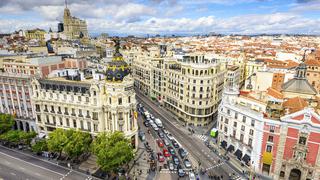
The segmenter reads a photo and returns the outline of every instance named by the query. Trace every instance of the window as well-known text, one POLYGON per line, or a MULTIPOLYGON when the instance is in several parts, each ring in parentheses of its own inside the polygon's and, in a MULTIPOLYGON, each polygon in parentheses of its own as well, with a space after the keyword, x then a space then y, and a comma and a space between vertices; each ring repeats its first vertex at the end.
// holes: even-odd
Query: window
POLYGON ((240 134, 240 141, 242 141, 243 143, 244 135, 242 134, 240 134))
POLYGON ((68 118, 66 118, 66 123, 69 128, 70 124, 70 123, 68 118))
POLYGON ((228 129, 227 127, 224 127, 224 132, 227 133, 228 129))
POLYGON ((238 117, 238 113, 235 113, 235 119, 239 118, 238 117))
POLYGON ((228 119, 226 118, 225 120, 225 124, 228 124, 228 119))
POLYGON ((228 108, 227 113, 229 116, 230 114, 230 110, 228 108))
POLYGON ((241 127, 242 132, 243 131, 245 131, 245 126, 243 124, 241 127))
POLYGON ((94 124, 94 131, 98 131, 98 125, 96 124, 94 124))
POLYGON ((268 136, 268 142, 273 142, 273 136, 268 136))
POLYGON ((68 115, 68 109, 69 108, 65 107, 65 115, 68 115))
POLYGON ((272 146, 271 145, 267 145, 266 148, 266 152, 272 152, 272 146))
POLYGON ((251 122, 251 126, 254 127, 255 125, 255 120, 252 119, 251 122))
POLYGON ((233 137, 236 137, 236 130, 233 130, 233 137))
POLYGON ((131 103, 131 96, 129 96, 128 99, 128 103, 131 103))
POLYGON ((80 103, 81 99, 81 96, 78 96, 78 100, 80 103))
POLYGON ((93 118, 94 120, 98 120, 98 112, 93 112, 93 118))
POLYGON ((84 116, 82 115, 82 111, 83 110, 79 109, 79 117, 80 117, 84 116))
POLYGON ((245 123, 246 123, 246 116, 243 116, 242 122, 245 123))
POLYGON ((89 102, 89 97, 86 97, 86 102, 89 102))
POLYGON ((252 146, 252 139, 250 138, 249 137, 248 144, 251 148, 252 146))
POLYGON ((249 134, 252 135, 254 134, 254 130, 252 129, 250 129, 249 134))
POLYGON ((275 129, 275 126, 270 126, 270 132, 274 133, 275 129))
POLYGON ((111 97, 109 97, 109 104, 112 104, 111 97))
POLYGON ((233 126, 236 128, 237 126, 237 121, 236 123, 235 121, 233 126))
POLYGON ((76 128, 77 128, 77 125, 76 120, 73 120, 73 127, 76 128))
POLYGON ((300 136, 299 139, 299 144, 306 145, 306 139, 307 141, 306 137, 302 136, 300 136))
POLYGON ((118 104, 121 105, 122 105, 122 98, 118 98, 118 104))

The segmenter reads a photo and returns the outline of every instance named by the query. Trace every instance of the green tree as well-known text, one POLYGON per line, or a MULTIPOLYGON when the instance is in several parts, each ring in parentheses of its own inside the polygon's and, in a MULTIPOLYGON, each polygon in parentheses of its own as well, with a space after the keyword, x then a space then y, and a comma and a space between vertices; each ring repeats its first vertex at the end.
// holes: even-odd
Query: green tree
POLYGON ((58 128, 49 134, 49 140, 48 138, 47 143, 49 151, 59 153, 59 157, 60 157, 63 150, 63 149, 68 142, 69 141, 66 133, 65 130, 58 128))
POLYGON ((14 124, 14 117, 12 115, 8 114, 0 114, 0 134, 2 134, 12 129, 12 128, 14 124))
POLYGON ((67 154, 71 159, 77 158, 81 155, 86 152, 89 152, 92 139, 89 133, 79 131, 71 130, 73 129, 66 131, 67 136, 69 140, 66 144, 63 149, 63 152, 67 154))
POLYGON ((47 142, 45 139, 43 139, 38 141, 33 145, 32 146, 32 151, 36 153, 40 153, 44 151, 48 151, 48 147, 47 142))
POLYGON ((116 132, 112 133, 103 133, 99 134, 92 144, 92 151, 97 157, 97 162, 101 168, 103 170, 108 172, 112 171, 115 172, 118 168, 131 161, 134 157, 133 147, 132 146, 129 139, 126 138, 122 132, 116 132))
POLYGON ((27 132, 19 130, 10 130, 5 133, 1 135, 0 134, 0 139, 4 140, 13 144, 14 145, 22 144, 26 145, 30 145, 31 140, 38 134, 34 132, 27 132))

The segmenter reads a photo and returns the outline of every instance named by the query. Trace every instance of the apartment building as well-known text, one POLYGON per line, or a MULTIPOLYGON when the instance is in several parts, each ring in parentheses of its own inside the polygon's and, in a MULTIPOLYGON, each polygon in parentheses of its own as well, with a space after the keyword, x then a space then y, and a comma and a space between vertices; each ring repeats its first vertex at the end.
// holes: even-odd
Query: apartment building
POLYGON ((127 137, 131 138, 133 145, 137 145, 137 132, 138 128, 135 113, 136 104, 133 78, 129 74, 126 64, 120 58, 115 59, 107 65, 106 71, 100 72, 93 70, 89 74, 83 72, 78 69, 67 69, 54 71, 49 78, 33 79, 32 84, 32 88, 34 92, 32 98, 36 114, 36 122, 39 128, 40 133, 47 134, 57 128, 67 129, 72 128, 88 132, 95 136, 99 132, 112 131, 123 131, 127 137))
POLYGON ((204 55, 194 54, 178 54, 177 52, 175 56, 154 57, 142 56, 135 59, 133 65, 133 76, 135 80, 135 86, 142 92, 154 99, 156 99, 168 109, 177 115, 179 119, 187 124, 197 126, 205 126, 212 122, 214 114, 217 112, 218 104, 221 100, 224 80, 224 76, 226 71, 226 64, 216 59, 207 59, 204 55))

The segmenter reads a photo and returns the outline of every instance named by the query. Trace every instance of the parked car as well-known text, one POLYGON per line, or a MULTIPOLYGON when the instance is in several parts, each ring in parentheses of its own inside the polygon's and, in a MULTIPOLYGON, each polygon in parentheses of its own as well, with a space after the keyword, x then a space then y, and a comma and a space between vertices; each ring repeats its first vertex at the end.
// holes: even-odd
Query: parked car
POLYGON ((179 154, 182 159, 186 157, 187 156, 187 152, 182 148, 179 148, 178 151, 179 154))
POLYGON ((154 124, 151 124, 151 125, 155 131, 158 131, 159 129, 156 124, 152 123, 154 124))
POLYGON ((187 159, 185 159, 184 162, 185 167, 188 168, 192 168, 192 166, 191 162, 187 159))
POLYGON ((165 135, 166 133, 166 135, 169 134, 169 130, 168 132, 165 128, 163 131, 165 135))
POLYGON ((169 164, 169 170, 172 171, 174 170, 174 165, 172 161, 170 161, 169 164))
POLYGON ((145 133, 143 131, 139 131, 139 133, 138 134, 141 141, 145 141, 145 133))
POLYGON ((167 149, 164 148, 163 151, 163 155, 166 157, 170 157, 170 154, 167 149))
POLYGON ((174 140, 174 136, 173 138, 172 134, 168 133, 167 136, 167 137, 170 141, 174 140))
POLYGON ((175 165, 179 165, 180 163, 180 161, 177 156, 172 156, 172 159, 175 165))
POLYGON ((179 148, 179 145, 176 140, 174 140, 173 138, 172 143, 175 148, 179 148))
POLYGON ((158 118, 157 118, 154 120, 156 124, 159 128, 161 128, 163 127, 162 121, 158 118))
POLYGON ((164 137, 164 133, 159 130, 158 133, 159 137, 163 139, 164 137))
POLYGON ((160 148, 164 147, 164 145, 162 141, 163 140, 157 139, 156 141, 158 145, 160 148))
POLYGON ((169 151, 171 155, 175 155, 176 154, 174 148, 173 149, 170 145, 168 148, 168 152, 169 151))
POLYGON ((159 152, 157 153, 158 157, 158 161, 160 162, 164 162, 165 160, 165 159, 161 152, 159 152))
POLYGON ((144 121, 144 125, 147 127, 151 126, 149 125, 151 124, 147 121, 144 121))
POLYGON ((180 165, 179 167, 178 165, 178 173, 179 177, 184 177, 186 173, 185 172, 180 165))
POLYGON ((171 145, 170 144, 168 140, 167 139, 163 139, 164 144, 167 146, 171 145))

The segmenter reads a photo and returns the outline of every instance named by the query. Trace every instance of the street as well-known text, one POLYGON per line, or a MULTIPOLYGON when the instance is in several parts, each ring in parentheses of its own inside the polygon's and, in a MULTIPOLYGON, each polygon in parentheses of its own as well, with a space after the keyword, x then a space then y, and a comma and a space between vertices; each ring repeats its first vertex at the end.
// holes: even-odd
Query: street
POLYGON ((163 108, 158 106, 145 96, 137 92, 137 100, 143 104, 148 111, 161 119, 165 127, 178 141, 191 155, 194 163, 199 164, 201 169, 207 170, 207 174, 213 174, 221 177, 227 180, 229 179, 229 175, 234 173, 237 177, 236 179, 246 178, 240 175, 240 172, 231 167, 229 163, 225 162, 218 156, 205 146, 204 142, 200 138, 196 136, 192 136, 189 131, 178 122, 176 120, 168 111, 163 108))
POLYGON ((96 179, 89 176, 83 173, 78 172, 62 167, 50 162, 45 161, 24 153, 20 152, 16 150, 5 148, 7 147, 0 146, 0 179, 17 180, 58 180, 62 179, 69 180, 87 180, 96 179))

